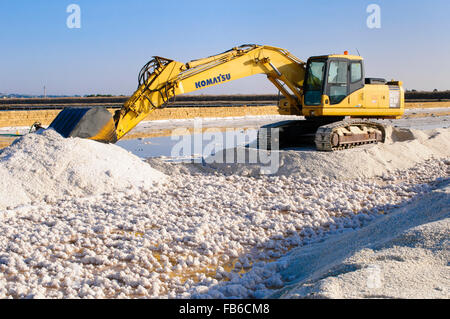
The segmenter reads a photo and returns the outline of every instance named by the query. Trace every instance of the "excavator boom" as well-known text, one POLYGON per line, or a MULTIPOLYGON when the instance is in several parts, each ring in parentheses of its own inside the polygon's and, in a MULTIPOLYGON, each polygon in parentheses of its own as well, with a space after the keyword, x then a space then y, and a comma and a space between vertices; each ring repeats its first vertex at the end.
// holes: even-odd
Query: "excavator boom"
POLYGON ((266 74, 268 78, 298 110, 300 116, 301 106, 302 87, 305 74, 305 63, 292 55, 284 49, 268 46, 252 45, 242 45, 217 55, 184 63, 156 56, 143 67, 138 76, 138 88, 121 109, 114 114, 113 121, 106 120, 104 111, 91 111, 72 109, 65 110, 57 116, 50 126, 64 136, 87 138, 104 142, 116 142, 131 130, 151 112, 156 109, 164 107, 176 96, 256 74, 266 74))
POLYGON ((294 103, 300 106, 301 100, 301 87, 303 83, 305 68, 305 63, 291 55, 283 49, 268 46, 248 45, 243 45, 220 54, 202 59, 184 63, 156 57, 144 66, 139 75, 139 86, 137 90, 120 111, 115 115, 118 140, 122 137, 154 110, 163 107, 176 96, 256 74, 266 74, 271 81, 284 90, 280 82, 286 84, 291 90, 293 94, 285 92, 294 103))

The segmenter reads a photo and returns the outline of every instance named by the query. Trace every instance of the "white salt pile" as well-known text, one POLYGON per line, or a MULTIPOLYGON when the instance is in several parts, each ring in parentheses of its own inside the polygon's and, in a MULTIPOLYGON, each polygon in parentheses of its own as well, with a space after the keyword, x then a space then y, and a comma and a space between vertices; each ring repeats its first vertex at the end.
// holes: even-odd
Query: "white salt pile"
POLYGON ((285 258, 286 268, 282 275, 294 282, 275 294, 283 298, 449 298, 450 279, 448 265, 448 243, 450 220, 450 185, 448 181, 443 181, 439 188, 426 195, 420 201, 415 201, 391 214, 384 216, 374 223, 355 232, 333 236, 321 243, 295 249, 285 258))
POLYGON ((52 202, 65 196, 81 196, 94 195, 141 187, 152 188, 156 184, 165 180, 165 175, 151 167, 136 156, 115 145, 105 144, 89 140, 74 138, 65 139, 52 129, 44 131, 40 134, 28 134, 17 140, 10 146, 0 151, 0 209, 11 208, 19 205, 41 201, 52 202))
POLYGON ((445 247, 448 236, 448 221, 438 227, 431 224, 415 238, 411 234, 417 226, 448 218, 448 189, 442 190, 449 176, 449 130, 426 132, 402 131, 391 135, 386 144, 333 153, 321 153, 304 150, 279 152, 295 159, 291 164, 285 160, 278 176, 249 177, 237 174, 227 177, 227 164, 216 166, 158 164, 173 176, 167 177, 136 157, 118 147, 81 139, 63 139, 53 131, 27 135, 0 153, 0 205, 14 206, 31 201, 37 203, 0 211, 0 298, 262 298, 274 295, 288 297, 308 297, 311 291, 327 297, 378 296, 445 296, 447 281, 439 278, 446 275, 441 252, 434 254, 433 249, 445 247), (383 172, 382 177, 356 178, 350 181, 333 178, 333 172, 360 177, 369 164, 383 172), (334 272, 339 281, 318 282, 334 272), (381 170, 411 165, 417 161, 412 167, 387 173, 381 170), (366 272, 370 274, 368 291, 354 288, 367 284, 366 272), (206 174, 182 174, 183 170, 197 172, 206 169, 206 174), (422 277, 426 267, 432 267, 429 277, 422 277), (160 180, 166 180, 158 188, 153 185, 160 180), (396 276, 402 280, 403 284, 395 281, 396 276), (305 284, 313 285, 309 291, 305 284))
POLYGON ((250 176, 256 176, 261 175, 263 169, 276 167, 275 176, 288 176, 295 175, 305 178, 315 178, 323 176, 339 179, 368 178, 384 174, 388 174, 399 169, 407 169, 412 167, 416 164, 431 158, 447 158, 450 154, 450 130, 443 128, 426 131, 407 129, 399 129, 388 126, 386 134, 386 142, 382 144, 373 144, 336 152, 318 152, 312 149, 307 150, 303 149, 273 151, 269 156, 266 151, 253 148, 241 149, 232 149, 231 152, 236 154, 241 151, 245 152, 246 163, 227 163, 225 153, 231 150, 225 150, 214 155, 221 163, 206 157, 203 164, 170 164, 162 163, 157 159, 148 159, 150 164, 168 174, 175 172, 217 172, 227 175, 236 174, 250 176), (265 164, 259 162, 254 164, 248 161, 249 158, 260 158, 261 152, 266 159, 274 158, 278 161, 265 164))

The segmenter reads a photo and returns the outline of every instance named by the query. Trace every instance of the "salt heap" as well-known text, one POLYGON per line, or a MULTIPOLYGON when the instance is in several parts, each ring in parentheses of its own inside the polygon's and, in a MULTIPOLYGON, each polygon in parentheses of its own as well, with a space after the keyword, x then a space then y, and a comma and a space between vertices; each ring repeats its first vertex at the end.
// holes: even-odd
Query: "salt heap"
POLYGON ((23 204, 41 201, 52 201, 67 196, 84 196, 121 191, 137 188, 152 188, 165 180, 165 175, 151 167, 136 156, 117 146, 79 138, 64 138, 52 129, 48 129, 38 134, 28 134, 15 141, 12 145, 0 151, 0 209, 11 208, 23 204))
POLYGON ((418 200, 414 200, 390 214, 384 215, 371 224, 354 232, 349 232, 335 235, 322 242, 303 247, 294 248, 285 259, 286 267, 282 275, 294 282, 274 294, 284 298, 336 298, 340 299, 359 298, 400 298, 404 299, 433 298, 448 298, 450 283, 448 267, 448 241, 450 222, 449 202, 450 198, 450 183, 444 179, 437 183, 437 188, 418 200))
MULTIPOLYGON (((148 163, 168 174, 186 171, 197 172, 217 172, 228 175, 235 174, 253 176, 261 175, 262 168, 276 167, 273 175, 284 176, 296 175, 303 178, 316 178, 320 176, 326 176, 341 180, 359 178, 368 178, 379 175, 388 174, 399 169, 408 169, 419 163, 431 158, 446 158, 450 156, 450 129, 441 128, 428 131, 409 129, 399 129, 388 126, 386 134, 386 143, 372 144, 335 152, 318 152, 313 149, 296 148, 277 151, 273 151, 272 157, 266 151, 253 148, 243 148, 247 161, 250 157, 259 158, 259 153, 266 153, 265 158, 278 158, 278 162, 266 164, 256 163, 239 163, 215 162, 209 158, 205 158, 205 163, 200 164, 170 165, 154 159, 148 159, 148 163)), ((239 149, 235 148, 218 152, 213 157, 221 159, 226 158, 225 153, 229 151, 233 154, 237 153, 239 149)))

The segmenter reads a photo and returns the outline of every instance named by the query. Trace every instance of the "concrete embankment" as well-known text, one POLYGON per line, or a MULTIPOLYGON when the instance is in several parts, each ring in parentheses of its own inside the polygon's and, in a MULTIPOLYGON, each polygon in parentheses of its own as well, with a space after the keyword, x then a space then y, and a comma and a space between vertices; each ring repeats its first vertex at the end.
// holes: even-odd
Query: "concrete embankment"
MULTIPOLYGON (((204 118, 213 117, 233 117, 255 115, 269 115, 278 114, 277 110, 277 106, 254 106, 250 107, 240 106, 234 107, 188 107, 172 108, 158 109, 149 114, 145 120, 147 121, 156 120, 179 119, 195 118, 200 117, 204 118)), ((20 111, 4 111, 0 112, 0 127, 7 127, 30 126, 35 122, 39 122, 43 125, 49 125, 61 110, 22 110, 20 111)), ((109 109, 110 113, 114 113, 115 109, 109 109)))

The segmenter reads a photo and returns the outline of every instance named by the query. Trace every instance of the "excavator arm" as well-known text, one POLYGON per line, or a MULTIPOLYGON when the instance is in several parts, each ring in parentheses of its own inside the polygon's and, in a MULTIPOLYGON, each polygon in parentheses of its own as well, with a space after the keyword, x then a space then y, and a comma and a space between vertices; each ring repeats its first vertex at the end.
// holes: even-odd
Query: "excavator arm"
POLYGON ((305 73, 305 63, 292 55, 284 49, 268 46, 252 45, 241 45, 220 54, 201 59, 183 63, 156 56, 144 66, 138 75, 138 88, 121 109, 115 112, 113 121, 108 119, 105 112, 95 112, 88 110, 84 112, 69 110, 61 112, 50 126, 60 132, 64 136, 82 137, 107 142, 116 142, 131 130, 149 114, 155 109, 164 107, 176 96, 257 74, 266 74, 268 78, 280 91, 288 101, 289 105, 297 109, 300 115, 302 90, 305 73))
POLYGON ((269 46, 243 45, 220 54, 186 63, 182 63, 159 57, 155 57, 143 67, 139 75, 139 86, 136 91, 124 105, 121 110, 117 111, 114 117, 117 137, 119 139, 132 129, 150 113, 157 108, 163 107, 176 96, 256 74, 266 74, 268 78, 286 97, 294 105, 301 106, 301 88, 303 84, 305 68, 305 63, 292 55, 284 49, 269 46))

